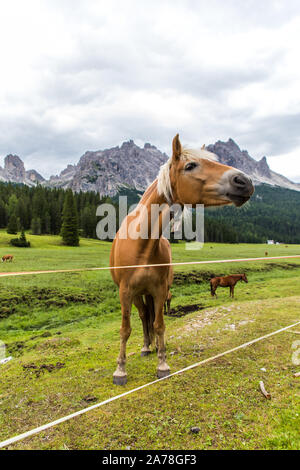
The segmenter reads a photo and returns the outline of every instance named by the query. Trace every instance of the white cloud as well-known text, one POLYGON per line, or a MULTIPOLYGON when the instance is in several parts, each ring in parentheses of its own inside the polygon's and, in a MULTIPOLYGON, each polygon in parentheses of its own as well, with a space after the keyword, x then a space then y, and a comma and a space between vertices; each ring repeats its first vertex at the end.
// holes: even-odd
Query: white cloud
POLYGON ((286 176, 291 180, 300 183, 300 168, 299 164, 300 146, 298 148, 291 152, 285 154, 281 154, 279 158, 271 158, 269 162, 273 170, 278 173, 282 174, 286 176))
POLYGON ((0 156, 17 152, 24 160, 27 168, 33 167, 45 175, 58 172, 69 163, 76 163, 84 151, 111 147, 131 138, 139 142, 149 141, 168 153, 172 137, 178 130, 186 143, 198 145, 232 137, 255 158, 267 155, 271 168, 295 180, 300 173, 300 161, 296 158, 300 149, 299 118, 299 86, 300 72, 298 47, 300 36, 300 6, 298 0, 274 0, 237 2, 233 0, 196 0, 155 0, 148 2, 133 0, 84 0, 0 1, 0 51, 1 63, 0 86, 0 156))

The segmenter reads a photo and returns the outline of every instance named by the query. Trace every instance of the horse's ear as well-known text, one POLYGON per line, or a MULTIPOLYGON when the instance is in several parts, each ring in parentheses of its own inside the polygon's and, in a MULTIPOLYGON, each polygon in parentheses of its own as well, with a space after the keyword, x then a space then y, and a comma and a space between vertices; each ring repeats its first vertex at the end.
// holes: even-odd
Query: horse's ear
POLYGON ((179 160, 180 156, 182 152, 182 147, 179 138, 179 134, 177 134, 174 138, 173 140, 172 147, 173 152, 172 157, 173 160, 179 160))
POLYGON ((203 144, 201 148, 201 150, 205 150, 205 144, 203 144))

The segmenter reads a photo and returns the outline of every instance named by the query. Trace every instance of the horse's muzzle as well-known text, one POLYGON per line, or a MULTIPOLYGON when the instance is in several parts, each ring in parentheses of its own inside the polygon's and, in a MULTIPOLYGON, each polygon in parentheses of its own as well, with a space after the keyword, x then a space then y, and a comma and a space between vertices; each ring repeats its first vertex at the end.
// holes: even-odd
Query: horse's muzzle
POLYGON ((221 179, 220 184, 220 193, 224 196, 237 207, 241 206, 248 201, 254 192, 254 187, 251 178, 242 172, 235 170, 230 170, 225 173, 221 179))

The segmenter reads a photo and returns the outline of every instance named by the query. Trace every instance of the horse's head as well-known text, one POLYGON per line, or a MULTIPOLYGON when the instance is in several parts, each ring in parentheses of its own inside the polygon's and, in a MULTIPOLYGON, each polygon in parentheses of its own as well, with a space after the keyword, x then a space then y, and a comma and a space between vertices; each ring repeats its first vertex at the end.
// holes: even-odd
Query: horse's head
POLYGON ((254 189, 251 179, 244 173, 232 167, 222 164, 217 161, 217 156, 203 148, 199 151, 182 149, 178 133, 173 140, 173 153, 171 158, 162 168, 158 178, 158 188, 159 192, 165 194, 169 202, 183 204, 204 204, 204 206, 221 206, 231 204, 238 206, 243 205, 250 198, 254 191, 254 189))
POLYGON ((242 274, 241 280, 242 280, 246 283, 248 283, 248 280, 246 274, 242 274))

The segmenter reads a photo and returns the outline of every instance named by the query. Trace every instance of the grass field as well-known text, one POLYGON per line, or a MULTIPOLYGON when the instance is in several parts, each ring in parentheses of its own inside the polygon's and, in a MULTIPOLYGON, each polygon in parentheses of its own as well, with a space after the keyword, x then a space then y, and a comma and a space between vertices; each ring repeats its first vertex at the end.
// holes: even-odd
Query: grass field
MULTIPOLYGON (((300 379, 292 376, 300 368, 292 362, 293 342, 300 339, 299 333, 289 331, 278 335, 100 408, 10 447, 18 449, 300 449, 300 379), (273 398, 267 401, 258 390, 261 379, 273 398), (191 426, 198 426, 201 430, 197 435, 190 432, 191 426)), ((155 353, 141 359, 142 329, 136 310, 132 313, 132 334, 128 342, 128 384, 124 387, 113 386, 112 381, 119 345, 120 309, 117 290, 112 282, 108 271, 61 273, 0 278, 0 336, 13 360, 0 367, 0 441, 155 379, 157 360, 155 353)), ((176 267, 172 306, 173 317, 166 317, 168 362, 173 371, 300 320, 300 260, 285 260, 212 265, 176 267), (231 273, 246 272, 250 283, 236 285, 236 299, 230 300, 227 289, 218 289, 218 300, 211 299, 208 281, 211 275, 231 273), (180 317, 184 306, 192 312, 180 317)), ((111 244, 93 240, 82 240, 79 248, 62 247, 58 237, 28 236, 33 246, 29 249, 11 248, 8 244, 10 237, 4 232, 0 232, 0 254, 14 254, 14 263, 2 264, 0 271, 26 271, 107 266, 111 244)), ((173 261, 210 260, 264 256, 266 250, 272 256, 300 254, 300 246, 226 245, 208 243, 201 251, 186 251, 184 244, 172 245, 173 261)))

